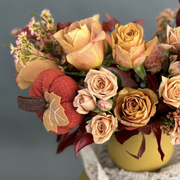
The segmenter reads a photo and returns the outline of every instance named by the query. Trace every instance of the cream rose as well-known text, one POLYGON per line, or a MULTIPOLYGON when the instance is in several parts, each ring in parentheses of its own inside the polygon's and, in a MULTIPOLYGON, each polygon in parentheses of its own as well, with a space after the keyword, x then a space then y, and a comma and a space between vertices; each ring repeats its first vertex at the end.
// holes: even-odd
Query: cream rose
POLYGON ((171 28, 168 24, 167 27, 167 40, 166 44, 162 44, 159 46, 166 50, 170 50, 177 53, 178 52, 180 52, 180 27, 175 28, 171 28))
POLYGON ((154 38, 150 41, 145 43, 143 40, 143 29, 139 24, 133 23, 129 23, 124 26, 119 24, 116 24, 115 29, 111 34, 112 34, 112 44, 113 52, 112 54, 115 61, 122 67, 133 69, 144 63, 145 57, 149 55, 153 49, 154 45, 156 44, 158 40, 157 37, 154 38))
POLYGON ((167 104, 171 105, 177 108, 179 108, 180 106, 180 75, 176 76, 175 76, 171 78, 170 79, 163 76, 162 77, 162 81, 159 88, 159 96, 162 97, 163 97, 163 102, 167 104))
POLYGON ((75 110, 80 114, 88 114, 90 110, 91 111, 94 110, 96 107, 96 98, 90 94, 91 93, 87 90, 89 89, 83 89, 78 91, 78 95, 75 98, 73 102, 73 106, 78 108, 75 110))
POLYGON ((79 70, 88 70, 92 68, 96 68, 100 66, 102 64, 104 57, 104 51, 103 40, 104 40, 106 36, 105 32, 94 28, 94 24, 96 26, 98 25, 92 21, 96 21, 92 18, 88 18, 83 20, 75 22, 54 34, 55 39, 60 43, 63 48, 63 49, 66 54, 67 61, 79 70))
POLYGON ((93 117, 92 120, 91 120, 87 122, 89 124, 86 127, 87 132, 92 134, 93 135, 93 139, 96 144, 100 144, 104 143, 104 142, 109 140, 112 134, 115 130, 118 124, 117 122, 117 118, 111 115, 107 115, 104 113, 102 114, 100 114, 93 117))
POLYGON ((155 106, 158 102, 157 96, 156 95, 152 90, 148 89, 140 89, 124 88, 124 89, 120 91, 116 100, 115 99, 115 104, 114 113, 117 118, 120 122, 126 126, 130 126, 137 127, 145 126, 149 121, 151 117, 155 114, 156 110, 156 106, 155 106))
POLYGON ((105 68, 101 68, 98 72, 98 70, 94 70, 90 69, 90 70, 86 76, 84 82, 87 83, 88 88, 89 92, 95 96, 100 99, 107 100, 116 95, 117 93, 118 86, 117 85, 117 77, 112 73, 106 69, 105 68))

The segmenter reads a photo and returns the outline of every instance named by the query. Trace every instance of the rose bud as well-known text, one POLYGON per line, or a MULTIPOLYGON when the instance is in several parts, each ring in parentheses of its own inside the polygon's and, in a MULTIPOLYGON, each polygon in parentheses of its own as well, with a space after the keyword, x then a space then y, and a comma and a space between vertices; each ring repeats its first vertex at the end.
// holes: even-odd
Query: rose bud
POLYGON ((99 100, 98 103, 98 108, 102 111, 110 111, 112 108, 113 101, 111 99, 106 101, 104 100, 99 100))
POLYGON ((176 61, 178 62, 171 63, 169 69, 170 71, 171 69, 171 75, 173 76, 180 75, 180 61, 176 61))
POLYGON ((90 93, 88 90, 89 89, 83 89, 81 90, 80 91, 79 89, 78 94, 75 98, 73 102, 73 106, 78 108, 75 110, 80 114, 88 114, 90 110, 91 111, 94 110, 96 107, 96 98, 92 95, 90 93))

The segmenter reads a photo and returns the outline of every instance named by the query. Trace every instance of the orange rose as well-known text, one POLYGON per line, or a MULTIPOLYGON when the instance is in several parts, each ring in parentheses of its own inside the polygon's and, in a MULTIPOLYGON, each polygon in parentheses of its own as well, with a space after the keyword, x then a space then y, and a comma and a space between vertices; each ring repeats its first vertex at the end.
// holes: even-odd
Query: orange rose
POLYGON ((123 124, 127 126, 139 127, 144 126, 148 123, 151 117, 155 114, 156 110, 156 106, 155 106, 158 102, 157 96, 156 95, 152 90, 148 89, 140 89, 124 88, 124 89, 120 91, 116 100, 115 101, 115 107, 114 111, 115 115, 119 121, 123 124))
POLYGON ((110 138, 112 134, 115 130, 118 124, 117 122, 117 118, 111 115, 106 115, 104 112, 103 114, 99 114, 93 117, 92 120, 91 120, 87 122, 89 124, 86 127, 87 132, 92 134, 93 135, 93 139, 96 144, 101 144, 110 139, 110 138))
POLYGON ((176 76, 175 76, 171 78, 170 79, 163 76, 162 79, 162 81, 159 88, 159 94, 160 98, 162 95, 163 99, 163 102, 167 104, 171 105, 177 108, 179 108, 180 106, 180 75, 176 76))
POLYGON ((95 28, 94 28, 93 24, 97 26, 97 24, 93 23, 93 19, 92 18, 88 18, 80 21, 75 22, 54 34, 55 39, 60 43, 63 48, 64 52, 68 55, 66 57, 68 62, 73 65, 73 66, 79 70, 88 70, 92 68, 96 68, 100 66, 102 64, 104 57, 104 51, 103 40, 105 39, 106 35, 104 31, 101 31, 95 28))
POLYGON ((112 54, 115 61, 122 67, 128 68, 131 69, 135 68, 141 65, 144 61, 146 56, 150 55, 151 51, 152 51, 154 46, 157 42, 158 41, 157 37, 153 38, 151 41, 147 42, 143 42, 143 28, 138 24, 134 23, 130 23, 124 26, 119 24, 116 24, 115 29, 112 33, 112 44, 113 52, 112 54))

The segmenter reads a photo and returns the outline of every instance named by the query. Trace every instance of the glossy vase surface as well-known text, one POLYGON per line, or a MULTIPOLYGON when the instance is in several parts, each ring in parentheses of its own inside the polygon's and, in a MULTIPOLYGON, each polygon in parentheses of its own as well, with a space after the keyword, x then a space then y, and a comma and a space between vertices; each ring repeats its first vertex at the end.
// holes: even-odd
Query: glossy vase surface
POLYGON ((114 135, 114 133, 111 138, 108 142, 108 151, 110 156, 115 164, 119 167, 129 171, 141 172, 144 171, 154 171, 162 167, 168 163, 172 156, 173 155, 174 147, 171 143, 171 138, 168 136, 164 134, 162 135, 161 144, 162 149, 165 155, 163 162, 160 155, 158 151, 158 147, 156 139, 152 133, 149 135, 145 135, 146 143, 146 148, 144 153, 142 157, 138 159, 135 158, 128 154, 126 151, 130 152, 132 154, 137 155, 140 146, 142 141, 142 136, 140 132, 139 134, 132 137, 128 140, 122 145, 118 143, 114 135))

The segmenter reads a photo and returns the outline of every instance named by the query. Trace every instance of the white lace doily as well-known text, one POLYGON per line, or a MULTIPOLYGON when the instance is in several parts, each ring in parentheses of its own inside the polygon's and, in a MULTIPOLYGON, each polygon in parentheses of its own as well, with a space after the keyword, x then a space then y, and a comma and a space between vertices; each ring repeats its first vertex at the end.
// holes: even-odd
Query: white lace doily
POLYGON ((157 172, 132 172, 126 171, 117 167, 112 161, 108 154, 107 148, 107 144, 102 144, 104 145, 92 145, 88 146, 81 150, 81 155, 84 163, 85 171, 90 180, 180 180, 180 145, 176 146, 175 147, 174 153, 172 158, 168 164, 162 168, 157 172))

